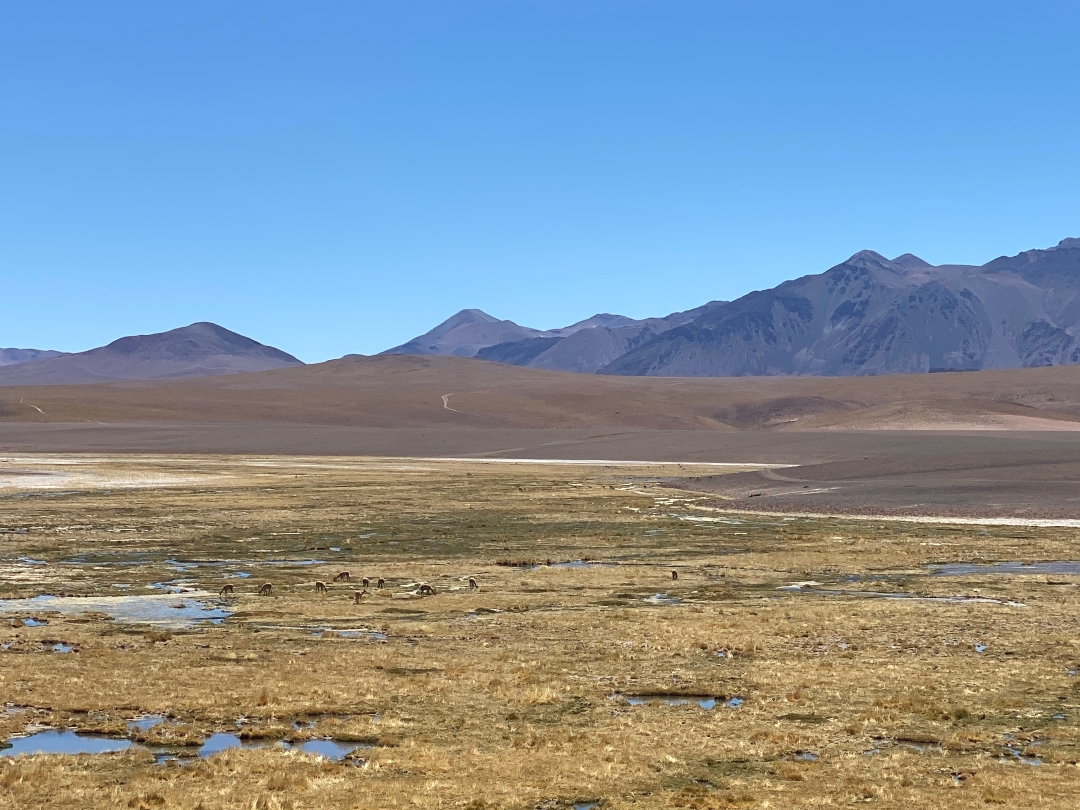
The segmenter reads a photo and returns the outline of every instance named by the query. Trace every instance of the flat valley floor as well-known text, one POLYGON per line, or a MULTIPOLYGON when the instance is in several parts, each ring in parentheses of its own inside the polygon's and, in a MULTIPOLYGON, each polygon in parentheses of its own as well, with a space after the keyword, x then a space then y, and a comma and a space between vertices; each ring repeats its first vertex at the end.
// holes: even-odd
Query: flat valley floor
POLYGON ((530 808, 563 809, 876 806, 893 808, 1076 807, 1080 802, 1080 546, 1070 525, 980 525, 756 514, 725 509, 721 472, 741 477, 731 491, 744 501, 762 470, 745 465, 500 463, 462 460, 327 457, 90 455, 6 455, 0 463, 0 697, 0 806, 7 808, 530 808), (707 478, 711 491, 682 489, 684 480, 707 478), (99 753, 32 753, 97 747, 99 753))

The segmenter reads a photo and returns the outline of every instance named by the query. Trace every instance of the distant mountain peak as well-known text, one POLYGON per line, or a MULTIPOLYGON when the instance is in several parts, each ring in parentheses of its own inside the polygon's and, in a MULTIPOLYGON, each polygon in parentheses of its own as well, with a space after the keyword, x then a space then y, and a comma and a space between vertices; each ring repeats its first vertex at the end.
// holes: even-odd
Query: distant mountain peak
POLYGON ((54 385, 209 376, 275 369, 303 364, 293 356, 210 322, 198 322, 187 326, 158 333, 123 337, 101 347, 78 353, 37 360, 0 369, 0 385, 54 385))
POLYGON ((479 309, 473 308, 467 308, 459 311, 434 327, 419 338, 434 338, 444 335, 453 330, 462 327, 477 324, 491 324, 500 323, 500 320, 479 309))
POLYGON ((853 263, 871 261, 886 264, 890 263, 887 258, 873 250, 865 249, 859 251, 851 256, 846 263, 853 263))
POLYGON ((884 256, 872 250, 860 250, 843 263, 844 266, 885 271, 894 274, 898 274, 901 269, 884 256))
POLYGON ((535 337, 544 334, 539 330, 521 326, 509 320, 500 320, 478 309, 463 309, 425 333, 405 343, 387 350, 380 354, 446 355, 472 357, 481 349, 498 343, 535 337))
POLYGON ((480 309, 476 308, 467 308, 459 311, 435 328, 437 329, 441 327, 452 328, 463 324, 472 323, 494 323, 500 320, 492 316, 480 309))
POLYGON ((892 264, 908 269, 924 269, 932 267, 932 265, 919 257, 911 253, 905 253, 891 260, 892 264))
POLYGON ((238 355, 250 352, 275 358, 289 364, 300 363, 298 359, 280 350, 270 347, 211 322, 197 322, 187 326, 153 334, 122 337, 104 346, 86 353, 111 353, 123 355, 152 354, 165 358, 189 360, 194 358, 215 355, 238 355))

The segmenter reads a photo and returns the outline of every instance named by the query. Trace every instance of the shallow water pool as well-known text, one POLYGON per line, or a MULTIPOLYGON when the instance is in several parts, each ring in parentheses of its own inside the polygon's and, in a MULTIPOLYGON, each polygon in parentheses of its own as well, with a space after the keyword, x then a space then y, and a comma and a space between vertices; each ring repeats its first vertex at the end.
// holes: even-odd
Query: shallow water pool
POLYGON ((183 595, 182 600, 171 594, 126 596, 92 597, 58 597, 46 595, 23 599, 0 600, 0 613, 51 611, 74 615, 90 612, 105 613, 117 621, 150 624, 163 627, 181 629, 203 622, 219 623, 232 612, 199 600, 213 597, 209 592, 197 591, 183 595))

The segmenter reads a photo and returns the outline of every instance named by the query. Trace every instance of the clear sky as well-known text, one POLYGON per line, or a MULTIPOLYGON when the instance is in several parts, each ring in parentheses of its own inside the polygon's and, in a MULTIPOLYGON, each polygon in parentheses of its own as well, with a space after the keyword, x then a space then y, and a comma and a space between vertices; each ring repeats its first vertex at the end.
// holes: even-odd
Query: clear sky
POLYGON ((80 351, 122 336, 211 320, 312 361, 390 348, 468 306, 541 329, 564 325, 604 310, 639 317, 668 313, 824 270, 864 247, 892 256, 911 251, 934 263, 977 263, 1080 234, 1080 2, 819 1, 541 0, 108 2, 10 2, 0 6, 0 345, 80 351))

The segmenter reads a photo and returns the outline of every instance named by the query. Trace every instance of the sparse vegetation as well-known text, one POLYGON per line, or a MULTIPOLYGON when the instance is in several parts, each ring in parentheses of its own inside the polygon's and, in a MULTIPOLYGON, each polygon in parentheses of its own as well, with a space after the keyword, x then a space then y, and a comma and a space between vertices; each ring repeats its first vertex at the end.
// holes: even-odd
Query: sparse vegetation
MULTIPOLYGON (((352 765, 271 747, 229 750, 188 764, 156 764, 147 752, 0 758, 0 806, 16 808, 160 807, 179 808, 428 807, 567 808, 587 800, 608 808, 820 807, 866 803, 882 807, 1075 807, 1080 793, 1080 646, 1075 575, 937 577, 924 566, 937 562, 1077 559, 1075 530, 934 525, 737 515, 706 509, 702 496, 653 486, 665 469, 392 460, 86 457, 76 485, 0 492, 0 597, 144 595, 169 582, 179 601, 203 600, 233 611, 223 623, 169 628, 126 622, 99 613, 63 614, 40 609, 0 615, 0 664, 0 739, 44 725, 180 745, 237 728, 250 741, 330 737, 375 743, 352 765), (342 569, 386 584, 354 605, 352 584, 331 582, 342 569), (166 714, 166 721, 144 731, 127 729, 132 717, 166 714), (44 652, 39 641, 62 639, 74 652, 44 652), (871 595, 970 597, 965 601, 932 601, 871 595), (616 565, 549 566, 581 559, 616 565), (270 598, 255 595, 263 582, 274 583, 270 598), (225 582, 236 585, 235 596, 217 596, 225 582), (422 582, 436 595, 419 598, 422 582)), ((18 462, 28 470, 74 469, 44 458, 18 462)))

